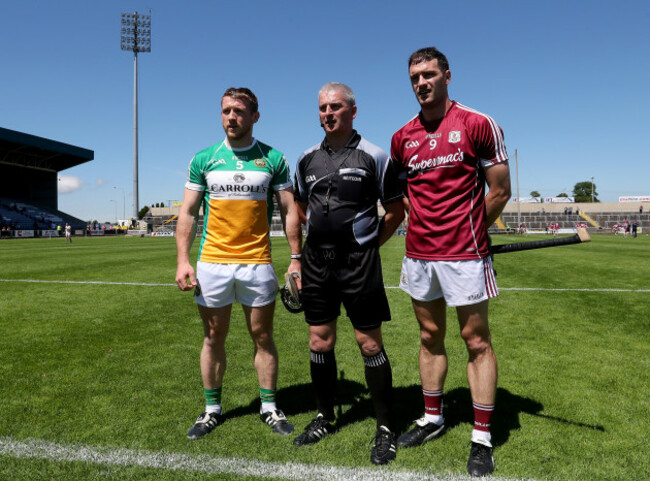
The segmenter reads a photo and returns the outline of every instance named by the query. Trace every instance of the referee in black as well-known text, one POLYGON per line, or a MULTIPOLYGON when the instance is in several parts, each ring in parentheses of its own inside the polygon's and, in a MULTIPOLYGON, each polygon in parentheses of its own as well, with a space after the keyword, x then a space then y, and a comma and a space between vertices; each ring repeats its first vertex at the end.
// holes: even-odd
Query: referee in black
POLYGON ((385 152, 362 137, 354 130, 353 123, 357 110, 353 91, 346 85, 331 81, 320 89, 318 98, 320 122, 325 132, 325 140, 302 153, 297 163, 294 186, 296 199, 302 219, 306 222, 307 234, 301 261, 303 307, 310 332, 310 370, 317 403, 318 415, 293 442, 298 446, 316 443, 335 429, 334 397, 337 377, 335 352, 337 320, 342 302, 352 323, 365 366, 365 375, 377 419, 377 429, 370 461, 375 464, 386 464, 395 458, 396 446, 390 420, 392 385, 392 369, 383 345, 381 324, 391 318, 383 283, 379 246, 389 239, 404 217, 403 195, 391 162, 385 152), (387 212, 382 219, 378 217, 378 200, 387 212))

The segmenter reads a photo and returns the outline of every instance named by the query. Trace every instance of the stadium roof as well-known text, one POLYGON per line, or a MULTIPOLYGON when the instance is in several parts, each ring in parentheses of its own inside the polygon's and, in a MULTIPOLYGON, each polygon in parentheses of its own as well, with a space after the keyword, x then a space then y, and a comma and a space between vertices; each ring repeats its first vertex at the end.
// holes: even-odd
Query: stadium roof
POLYGON ((0 163, 9 164, 58 172, 94 159, 94 151, 47 139, 40 137, 11 130, 0 127, 0 163))

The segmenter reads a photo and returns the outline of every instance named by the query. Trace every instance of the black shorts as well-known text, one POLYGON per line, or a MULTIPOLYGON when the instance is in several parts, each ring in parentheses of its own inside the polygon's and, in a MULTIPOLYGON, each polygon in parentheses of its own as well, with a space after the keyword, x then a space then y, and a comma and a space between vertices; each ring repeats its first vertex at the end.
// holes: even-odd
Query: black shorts
POLYGON ((342 302, 355 329, 362 330, 375 329, 391 319, 390 311, 384 287, 379 248, 374 246, 358 250, 336 249, 322 249, 305 243, 302 254, 302 298, 306 320, 309 325, 320 325, 334 320, 341 314, 340 307, 342 302))

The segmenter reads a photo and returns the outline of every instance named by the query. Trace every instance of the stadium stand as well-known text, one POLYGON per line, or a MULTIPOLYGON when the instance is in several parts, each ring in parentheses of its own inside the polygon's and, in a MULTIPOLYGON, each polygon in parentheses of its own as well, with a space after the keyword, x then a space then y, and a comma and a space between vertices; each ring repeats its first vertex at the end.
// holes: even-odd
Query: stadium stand
POLYGON ((70 223, 73 230, 84 230, 86 226, 84 221, 58 210, 58 172, 94 159, 94 151, 0 127, 0 201, 0 222, 4 228, 10 227, 12 232, 19 230, 31 230, 38 231, 70 223))
MULTIPOLYGON (((491 234, 510 232, 516 232, 519 217, 521 223, 526 224, 528 231, 540 231, 545 232, 549 224, 557 222, 560 229, 575 229, 578 224, 585 224, 591 233, 601 232, 610 234, 614 225, 621 225, 626 218, 630 223, 636 221, 643 227, 650 231, 650 203, 644 203, 643 213, 639 213, 639 203, 622 203, 565 204, 557 203, 523 204, 519 205, 520 213, 516 203, 510 202, 500 217, 490 229, 491 234), (564 212, 568 205, 573 209, 570 215, 564 212)), ((160 208, 151 208, 145 219, 150 227, 149 231, 175 232, 175 219, 178 214, 179 205, 160 208)), ((272 236, 283 235, 282 224, 277 204, 275 207, 270 231, 272 236)), ((396 231, 397 235, 404 235, 408 222, 408 217, 396 231)), ((202 233, 203 218, 201 213, 199 220, 197 235, 202 233)), ((380 216, 384 213, 383 208, 379 207, 380 216)))
MULTIPOLYGON (((144 219, 149 226, 149 232, 175 232, 179 206, 174 207, 150 208, 144 219)), ((270 229, 270 234, 272 237, 284 235, 281 217, 277 203, 274 198, 274 209, 270 229)), ((203 212, 201 209, 197 229, 197 235, 201 235, 203 227, 203 212)), ((396 231, 399 234, 404 235, 406 231, 408 221, 405 219, 396 231)), ((385 214, 383 207, 379 203, 378 208, 380 216, 385 214)))
POLYGON ((570 213, 565 211, 567 204, 522 204, 518 213, 516 203, 510 203, 500 216, 501 226, 498 222, 490 228, 490 233, 503 233, 507 231, 509 226, 511 232, 515 231, 519 222, 526 225, 529 231, 545 231, 549 224, 558 222, 560 229, 573 229, 579 224, 585 224, 590 232, 610 232, 614 226, 622 224, 626 219, 630 222, 638 222, 640 226, 650 227, 650 217, 647 206, 644 206, 643 212, 639 212, 639 205, 632 203, 610 203, 568 204, 573 209, 570 213))

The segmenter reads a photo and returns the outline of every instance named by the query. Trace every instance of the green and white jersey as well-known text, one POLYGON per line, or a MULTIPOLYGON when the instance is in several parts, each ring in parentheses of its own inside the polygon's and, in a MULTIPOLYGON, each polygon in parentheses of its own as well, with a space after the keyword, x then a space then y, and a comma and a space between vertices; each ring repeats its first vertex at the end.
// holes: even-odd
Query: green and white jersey
POLYGON ((196 154, 190 162, 186 185, 187 189, 204 192, 204 228, 199 251, 198 261, 218 263, 262 264, 271 262, 269 231, 273 209, 272 198, 275 192, 292 186, 289 166, 283 154, 269 146, 254 139, 250 146, 243 148, 230 148, 227 139, 196 154))

